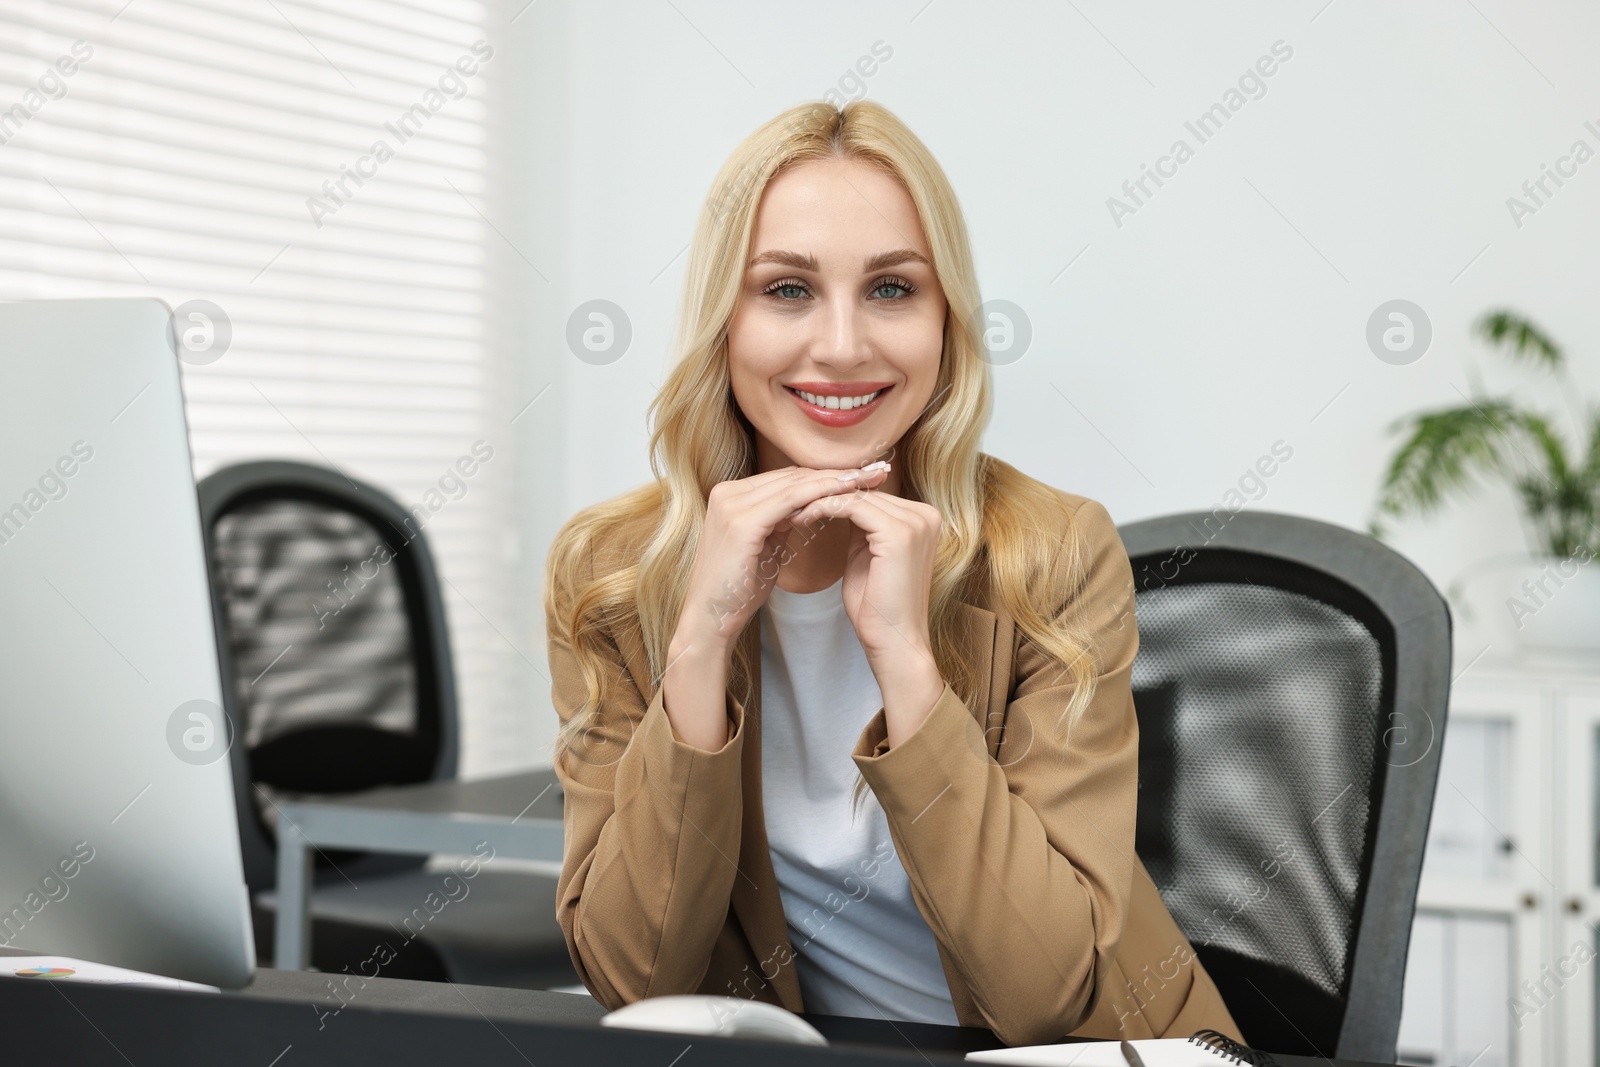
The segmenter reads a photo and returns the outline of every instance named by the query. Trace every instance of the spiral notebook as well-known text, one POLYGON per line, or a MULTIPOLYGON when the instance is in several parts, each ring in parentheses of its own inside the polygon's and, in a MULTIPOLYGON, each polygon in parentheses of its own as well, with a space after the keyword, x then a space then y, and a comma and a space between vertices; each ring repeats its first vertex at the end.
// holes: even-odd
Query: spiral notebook
MULTIPOLYGON (((1249 1067, 1277 1067, 1276 1061, 1268 1054, 1245 1046, 1215 1031, 1201 1030, 1186 1039, 1142 1039, 1129 1041, 1145 1067, 1217 1067, 1221 1064, 1242 1065, 1249 1067)), ((1129 1067, 1118 1041, 1086 1041, 1010 1048, 968 1053, 965 1058, 973 1062, 1012 1065, 1016 1067, 1129 1067)))

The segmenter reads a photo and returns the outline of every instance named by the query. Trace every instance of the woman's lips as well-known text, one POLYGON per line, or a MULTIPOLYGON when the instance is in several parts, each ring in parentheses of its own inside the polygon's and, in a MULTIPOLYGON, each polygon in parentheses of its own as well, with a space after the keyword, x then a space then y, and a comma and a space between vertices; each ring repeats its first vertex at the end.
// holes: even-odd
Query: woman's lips
POLYGON ((884 398, 894 386, 887 386, 878 391, 878 395, 869 403, 847 410, 826 408, 811 403, 786 386, 785 389, 808 417, 823 425, 831 427, 847 427, 863 421, 881 404, 884 398))

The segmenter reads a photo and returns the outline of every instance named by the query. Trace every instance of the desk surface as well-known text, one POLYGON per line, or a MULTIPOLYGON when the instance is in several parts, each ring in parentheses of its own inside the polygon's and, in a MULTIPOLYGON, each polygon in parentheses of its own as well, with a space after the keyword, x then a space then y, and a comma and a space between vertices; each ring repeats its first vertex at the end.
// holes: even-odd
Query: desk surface
POLYGON ((561 822, 563 815, 563 795, 554 769, 546 768, 474 780, 439 780, 403 786, 379 788, 344 797, 319 797, 312 801, 284 801, 294 805, 314 803, 317 807, 449 815, 495 819, 545 819, 561 822))
POLYGON ((300 968, 310 961, 312 869, 309 850, 325 846, 405 853, 477 854, 487 844, 490 857, 560 862, 562 855, 564 797, 554 770, 546 768, 483 779, 433 781, 333 797, 283 798, 275 804, 279 822, 273 959, 286 969, 300 968))
MULTIPOLYGON (((393 1067, 461 1062, 479 1065, 605 1067, 610 1064, 703 1067, 759 1062, 765 1065, 959 1064, 965 1051, 998 1046, 988 1030, 814 1015, 804 1016, 833 1042, 829 1048, 603 1029, 597 1021, 605 1010, 590 997, 553 992, 260 969, 250 987, 219 994, 0 978, 0 1051, 3 1062, 50 1062, 99 1067, 236 1064, 260 1067, 357 1067, 371 1062, 393 1067)), ((1278 1056, 1285 1067, 1354 1063, 1278 1056)), ((33 953, 0 947, 0 956, 33 953)))

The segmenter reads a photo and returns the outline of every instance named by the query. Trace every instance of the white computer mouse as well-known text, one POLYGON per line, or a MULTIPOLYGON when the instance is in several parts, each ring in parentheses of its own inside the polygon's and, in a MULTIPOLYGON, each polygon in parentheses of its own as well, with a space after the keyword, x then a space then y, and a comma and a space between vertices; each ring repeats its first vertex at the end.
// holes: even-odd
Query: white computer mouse
POLYGON ((770 1003, 725 996, 696 994, 651 997, 626 1005, 603 1016, 600 1021, 606 1026, 690 1034, 779 1041, 826 1046, 828 1042, 819 1031, 796 1014, 770 1003))

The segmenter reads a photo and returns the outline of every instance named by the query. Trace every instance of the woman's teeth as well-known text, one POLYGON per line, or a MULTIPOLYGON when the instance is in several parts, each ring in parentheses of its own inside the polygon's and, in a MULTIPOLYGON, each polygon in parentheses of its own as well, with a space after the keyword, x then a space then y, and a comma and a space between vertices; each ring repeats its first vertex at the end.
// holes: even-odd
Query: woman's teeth
POLYGON ((821 396, 798 390, 793 390, 801 397, 814 405, 830 409, 847 410, 862 406, 874 400, 884 390, 879 390, 863 396, 856 397, 821 396))

